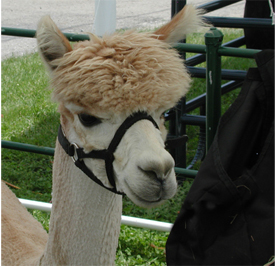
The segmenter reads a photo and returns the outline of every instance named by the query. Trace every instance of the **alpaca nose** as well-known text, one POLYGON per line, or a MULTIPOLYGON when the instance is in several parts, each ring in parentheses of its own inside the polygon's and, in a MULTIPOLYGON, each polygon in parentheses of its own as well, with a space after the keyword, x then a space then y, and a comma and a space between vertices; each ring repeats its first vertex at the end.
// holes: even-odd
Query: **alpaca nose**
POLYGON ((156 181, 156 180, 160 182, 162 186, 166 179, 170 174, 174 167, 174 161, 170 154, 167 151, 163 150, 165 151, 160 153, 154 157, 151 155, 147 154, 143 154, 141 155, 142 159, 141 158, 139 165, 138 163, 138 168, 147 175, 147 176, 156 181))

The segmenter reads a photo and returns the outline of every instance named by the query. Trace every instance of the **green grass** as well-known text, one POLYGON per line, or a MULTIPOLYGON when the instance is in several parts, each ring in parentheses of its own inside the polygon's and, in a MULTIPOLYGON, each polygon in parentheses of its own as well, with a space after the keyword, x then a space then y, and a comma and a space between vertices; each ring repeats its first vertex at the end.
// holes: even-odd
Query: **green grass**
POLYGON ((133 230, 133 228, 122 225, 121 228, 121 233, 119 239, 119 247, 118 245, 116 264, 119 265, 166 265, 165 248, 165 244, 169 234, 165 232, 160 232, 156 233, 155 231, 142 229, 137 229, 133 230))
MULTIPOLYGON (((48 78, 40 59, 36 53, 17 58, 12 58, 2 61, 2 139, 7 140, 43 146, 54 147, 59 123, 59 117, 56 104, 51 102, 51 93, 48 88, 48 78)), ((51 179, 53 158, 50 156, 40 155, 6 149, 2 149, 2 179, 21 188, 13 190, 17 196, 22 198, 49 202, 51 198, 51 192, 52 184, 51 179)), ((165 265, 165 255, 164 250, 168 233, 159 232, 122 226, 116 261, 117 265, 165 265)), ((123 214, 138 217, 168 222, 174 222, 192 183, 192 179, 187 179, 179 189, 177 195, 160 207, 150 210, 137 207, 128 199, 124 198, 123 214)), ((222 57, 222 68, 246 70, 256 65, 253 59, 222 57)), ((187 146, 187 162, 191 161, 196 150, 199 131, 197 127, 187 126, 187 132, 189 139, 187 146)), ((194 79, 192 87, 187 96, 187 101, 205 92, 205 79, 194 79)), ((222 112, 228 109, 239 93, 239 89, 222 96, 222 112)), ((49 214, 36 210, 32 212, 33 216, 41 222, 47 231, 49 227, 49 214)), ((226 30, 224 34, 224 43, 242 35, 242 31, 234 30, 226 30)), ((204 40, 203 34, 195 34, 188 38, 189 43, 203 44, 204 40)), ((191 114, 200 114, 197 109, 191 114)), ((188 53, 187 58, 192 55, 188 53)))

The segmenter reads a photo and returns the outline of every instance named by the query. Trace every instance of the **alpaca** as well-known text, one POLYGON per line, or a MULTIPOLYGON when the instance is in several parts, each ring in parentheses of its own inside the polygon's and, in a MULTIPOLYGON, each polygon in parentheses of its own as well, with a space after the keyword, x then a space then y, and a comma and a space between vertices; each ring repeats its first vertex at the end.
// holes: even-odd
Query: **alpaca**
POLYGON ((184 38, 187 33, 195 31, 202 23, 201 13, 192 6, 186 5, 170 22, 153 33, 139 33, 132 31, 114 34, 100 38, 90 33, 90 40, 76 43, 73 50, 68 41, 54 23, 48 16, 42 18, 37 29, 37 39, 39 52, 50 74, 53 100, 58 102, 61 126, 56 144, 53 169, 53 204, 48 235, 40 225, 19 202, 13 193, 2 182, 2 265, 114 265, 119 235, 122 209, 122 194, 126 194, 135 204, 144 207, 153 207, 174 196, 177 188, 173 159, 164 147, 166 132, 164 125, 163 113, 174 105, 186 94, 191 80, 179 55, 170 45, 179 40, 184 38))

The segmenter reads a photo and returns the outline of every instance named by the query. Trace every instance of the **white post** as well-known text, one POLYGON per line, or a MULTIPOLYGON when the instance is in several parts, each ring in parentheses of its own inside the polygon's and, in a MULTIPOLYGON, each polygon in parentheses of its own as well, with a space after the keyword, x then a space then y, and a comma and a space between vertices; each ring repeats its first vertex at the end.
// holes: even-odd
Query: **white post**
POLYGON ((99 36, 103 36, 105 34, 109 34, 113 33, 116 29, 116 0, 95 0, 95 14, 94 25, 95 35, 99 36))

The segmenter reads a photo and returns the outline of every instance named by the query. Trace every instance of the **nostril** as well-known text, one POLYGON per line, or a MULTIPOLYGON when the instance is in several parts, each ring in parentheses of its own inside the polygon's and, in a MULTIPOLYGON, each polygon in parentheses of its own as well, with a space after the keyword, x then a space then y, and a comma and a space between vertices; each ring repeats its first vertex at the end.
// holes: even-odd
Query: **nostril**
POLYGON ((151 170, 144 169, 143 167, 138 166, 138 167, 140 170, 141 171, 146 174, 146 175, 152 179, 159 179, 158 175, 155 171, 151 170))
POLYGON ((148 170, 143 170, 141 167, 140 170, 141 170, 145 173, 147 174, 145 175, 149 175, 148 176, 153 178, 158 179, 158 177, 156 173, 157 172, 155 172, 151 170, 147 171, 148 170))
POLYGON ((143 172, 152 180, 156 182, 157 181, 159 182, 161 186, 163 186, 165 182, 164 178, 156 173, 155 171, 151 170, 145 170, 140 167, 138 168, 143 172))

